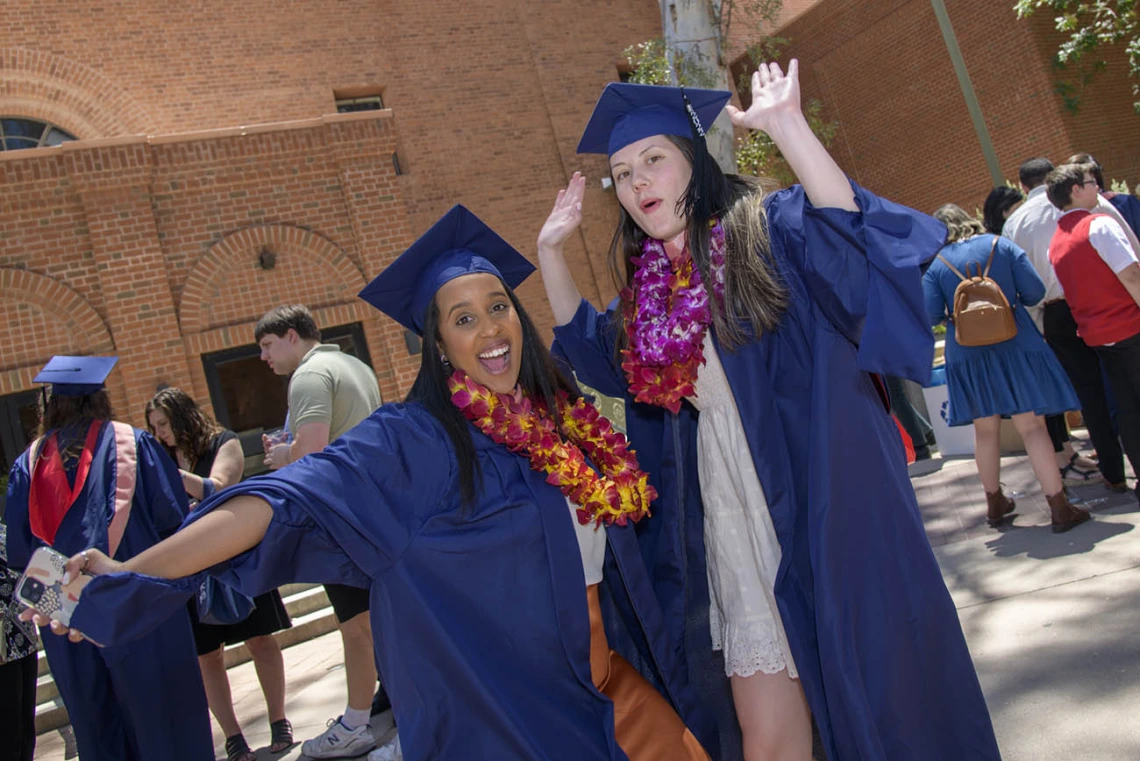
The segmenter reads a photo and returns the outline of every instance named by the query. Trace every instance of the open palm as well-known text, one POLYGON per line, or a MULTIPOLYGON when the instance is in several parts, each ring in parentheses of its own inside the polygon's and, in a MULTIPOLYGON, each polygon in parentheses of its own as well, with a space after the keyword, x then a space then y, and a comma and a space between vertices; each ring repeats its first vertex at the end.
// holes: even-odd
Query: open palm
POLYGON ((538 249, 560 250, 567 240, 580 225, 582 218, 582 201, 584 196, 585 178, 579 173, 575 171, 566 189, 560 190, 551 213, 540 231, 537 242, 538 249))
POLYGON ((800 88, 798 74, 798 61, 793 58, 785 75, 778 63, 761 64, 752 77, 752 101, 750 106, 745 112, 730 105, 726 107, 734 125, 768 132, 771 125, 780 119, 790 115, 801 114, 800 88))

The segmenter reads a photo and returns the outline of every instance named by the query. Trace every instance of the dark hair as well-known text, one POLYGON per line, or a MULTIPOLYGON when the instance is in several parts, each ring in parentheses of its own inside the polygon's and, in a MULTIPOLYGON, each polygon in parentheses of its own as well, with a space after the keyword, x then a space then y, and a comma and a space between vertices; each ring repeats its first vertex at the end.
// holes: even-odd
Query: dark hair
POLYGON ((290 329, 294 330, 300 339, 320 341, 320 331, 312 314, 308 308, 302 305, 288 305, 278 307, 265 314, 258 322, 255 328, 255 342, 260 342, 265 335, 272 334, 281 337, 285 336, 290 329))
POLYGON ((52 393, 48 395, 43 414, 41 432, 46 433, 70 426, 87 425, 95 421, 107 421, 112 419, 112 408, 110 399, 106 389, 101 389, 93 393, 81 396, 69 396, 52 393))
POLYGON ((1039 157, 1030 159, 1022 163, 1019 169, 1019 180, 1026 188, 1032 190, 1044 182, 1045 178, 1054 167, 1052 163, 1046 158, 1039 157))
MULTIPOLYGON (((772 260, 767 220, 763 205, 764 192, 757 180, 736 175, 725 175, 712 157, 697 159, 705 164, 701 176, 706 202, 723 224, 726 239, 725 302, 723 306, 714 298, 709 299, 716 334, 724 346, 730 350, 776 326, 788 304, 788 294, 772 260)), ((641 255, 646 234, 619 204, 619 222, 610 246, 610 272, 619 291, 632 282, 635 268, 630 258, 641 255)), ((711 282, 709 251, 710 228, 707 219, 699 220, 690 215, 697 174, 694 170, 693 180, 678 203, 677 213, 686 215, 688 222, 688 246, 706 288, 711 282)), ((687 138, 665 135, 692 165, 694 159, 693 142, 687 138)), ((615 324, 615 346, 619 352, 629 342, 619 312, 615 324)))
POLYGON ((1001 234, 1005 224, 1006 212, 1025 198, 1020 190, 1004 185, 994 188, 985 199, 983 210, 983 223, 987 232, 997 235, 1001 234))
POLYGON ((1099 189, 1103 192, 1105 189, 1104 177, 1102 167, 1091 154, 1085 153, 1077 153, 1067 159, 1065 164, 1077 164, 1089 166, 1088 170, 1096 181, 1099 189))
POLYGON ((1073 186, 1083 184, 1085 173, 1091 173, 1090 165, 1078 164, 1064 164, 1051 171, 1046 178, 1047 195, 1051 203, 1057 208, 1062 210, 1072 202, 1072 192, 1073 186))
MULTIPOLYGON (((452 401, 448 382, 453 370, 440 357, 439 306, 433 297, 424 317, 420 368, 406 401, 421 403, 443 426, 455 449, 459 472, 461 498, 465 506, 471 506, 482 487, 482 480, 475 466, 475 449, 471 434, 471 425, 452 401)), ((523 337, 518 383, 529 399, 536 404, 545 404, 548 410, 555 410, 555 393, 560 390, 566 392, 571 400, 581 397, 575 386, 567 380, 556 365, 533 323, 512 290, 504 284, 505 290, 521 323, 523 337)))
POLYGON ((156 410, 162 411, 168 420, 175 438, 176 446, 172 448, 161 442, 176 463, 179 450, 191 461, 191 468, 209 449, 213 437, 222 431, 222 427, 205 413, 190 396, 177 387, 169 387, 160 391, 147 403, 144 414, 147 426, 151 434, 155 434, 155 430, 150 421, 150 413, 156 410))

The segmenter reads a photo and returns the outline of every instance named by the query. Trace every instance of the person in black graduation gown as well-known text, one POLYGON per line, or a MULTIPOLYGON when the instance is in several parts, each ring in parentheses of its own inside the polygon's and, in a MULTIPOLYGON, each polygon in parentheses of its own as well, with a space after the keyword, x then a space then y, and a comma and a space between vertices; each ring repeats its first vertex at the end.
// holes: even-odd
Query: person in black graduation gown
POLYGON ((621 210, 611 255, 623 293, 604 313, 581 298, 561 250, 580 223, 585 180, 577 174, 561 194, 537 241, 539 263, 555 319, 555 353, 567 358, 581 382, 626 402, 628 435, 660 494, 655 519, 638 526, 639 539, 677 651, 706 705, 714 706, 725 758, 806 760, 812 758, 812 717, 829 761, 995 761, 999 756, 991 722, 955 610, 925 534, 879 374, 923 380, 929 375, 934 341, 925 317, 920 264, 936 255, 947 233, 939 221, 876 196, 851 182, 813 134, 800 108, 797 63, 785 74, 777 64, 762 65, 753 77, 752 104, 746 113, 729 107, 735 126, 766 131, 803 184, 769 194, 753 179, 724 174, 708 154, 704 134, 731 96, 726 92, 612 83, 600 97, 577 150, 606 156, 621 210))
POLYGON ((530 438, 547 413, 579 398, 578 392, 559 374, 512 290, 534 267, 463 207, 455 207, 369 286, 361 296, 424 337, 421 369, 407 404, 387 404, 327 448, 272 474, 248 480, 204 501, 174 538, 122 565, 90 552, 88 570, 99 574, 84 587, 71 625, 102 643, 131 639, 183 602, 204 568, 249 595, 295 580, 370 587, 377 660, 392 701, 404 758, 414 761, 485 758, 548 761, 702 761, 709 758, 695 737, 716 732, 679 671, 631 529, 653 496, 616 433, 591 454, 611 483, 571 502, 551 481, 574 482, 564 467, 586 442, 559 413, 563 432, 530 438), (469 423, 465 414, 507 423, 489 434, 469 423), (557 469, 548 475, 531 465, 549 454, 557 469), (517 454, 506 443, 528 441, 517 454))

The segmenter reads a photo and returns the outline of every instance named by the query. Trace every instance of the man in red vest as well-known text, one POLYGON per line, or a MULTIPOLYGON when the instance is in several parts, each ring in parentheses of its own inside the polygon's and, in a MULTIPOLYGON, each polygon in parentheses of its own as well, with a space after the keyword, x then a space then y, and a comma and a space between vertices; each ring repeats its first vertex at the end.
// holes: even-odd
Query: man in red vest
POLYGON ((1090 164, 1067 164, 1056 168, 1046 178, 1048 198, 1062 213, 1049 248, 1049 258, 1076 322, 1081 339, 1096 351, 1102 360, 1118 405, 1118 424, 1124 449, 1135 472, 1140 472, 1140 263, 1123 226, 1109 215, 1091 212, 1098 202, 1099 187, 1090 164))

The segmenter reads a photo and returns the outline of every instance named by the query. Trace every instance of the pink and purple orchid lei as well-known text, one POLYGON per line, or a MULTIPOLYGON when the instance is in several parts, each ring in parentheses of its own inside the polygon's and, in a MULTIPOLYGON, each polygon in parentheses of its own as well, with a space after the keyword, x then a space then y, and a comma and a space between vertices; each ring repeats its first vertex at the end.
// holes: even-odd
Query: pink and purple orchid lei
MULTIPOLYGON (((642 256, 630 258, 636 268, 631 286, 622 291, 622 305, 629 345, 623 352, 622 366, 635 400, 665 407, 676 414, 684 397, 695 395, 695 383, 700 365, 705 363, 702 346, 712 315, 708 293, 687 249, 677 261, 671 261, 661 240, 646 239, 642 248, 642 256)), ((722 225, 714 221, 710 232, 709 247, 714 296, 724 304, 725 235, 722 225)))

